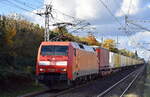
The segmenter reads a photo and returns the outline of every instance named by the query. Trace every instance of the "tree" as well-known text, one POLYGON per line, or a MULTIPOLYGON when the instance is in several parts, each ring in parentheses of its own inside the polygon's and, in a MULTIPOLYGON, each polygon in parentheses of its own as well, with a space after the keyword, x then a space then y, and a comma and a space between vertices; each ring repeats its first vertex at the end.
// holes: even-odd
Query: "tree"
POLYGON ((89 45, 95 45, 100 46, 101 45, 96 39, 94 35, 90 34, 89 34, 87 38, 86 38, 89 45))
POLYGON ((54 29, 53 28, 53 32, 62 33, 68 33, 68 29, 67 31, 66 26, 62 26, 58 27, 54 29))
POLYGON ((138 54, 136 50, 135 53, 135 58, 138 58, 138 54))
POLYGON ((107 39, 106 41, 105 39, 102 45, 102 47, 109 49, 110 51, 114 49, 115 47, 116 49, 115 41, 111 39, 107 39))
POLYGON ((0 51, 3 52, 1 51, 5 49, 3 49, 5 45, 5 36, 6 32, 5 27, 6 18, 4 16, 0 16, 0 20, 1 18, 0 23, 0 51))
MULTIPOLYGON (((101 44, 101 43, 97 41, 94 35, 90 34, 86 37, 80 37, 80 42, 84 44, 91 45, 100 46, 101 44)), ((89 33, 90 33, 90 32, 89 31, 89 33)))
POLYGON ((134 58, 138 58, 137 57, 136 53, 134 53, 125 49, 121 49, 120 51, 119 49, 120 54, 122 54, 122 55, 134 58))
POLYGON ((16 35, 16 27, 14 21, 10 20, 11 19, 4 17, 6 16, 0 16, 1 17, 0 20, 1 18, 0 23, 0 56, 1 54, 0 59, 1 59, 0 64, 4 64, 11 65, 14 63, 13 57, 15 54, 15 52, 13 50, 14 42, 14 38, 16 35))
POLYGON ((5 43, 10 47, 14 46, 13 45, 13 38, 15 37, 16 33, 16 26, 14 25, 14 21, 7 20, 7 24, 5 26, 5 36, 4 34, 5 39, 5 43))
POLYGON ((72 34, 69 34, 67 29, 66 26, 60 26, 62 27, 58 27, 54 29, 51 31, 50 32, 50 39, 54 41, 69 41, 74 40, 71 38, 74 38, 70 35, 72 34), (68 36, 69 36, 69 37, 68 38, 68 36))

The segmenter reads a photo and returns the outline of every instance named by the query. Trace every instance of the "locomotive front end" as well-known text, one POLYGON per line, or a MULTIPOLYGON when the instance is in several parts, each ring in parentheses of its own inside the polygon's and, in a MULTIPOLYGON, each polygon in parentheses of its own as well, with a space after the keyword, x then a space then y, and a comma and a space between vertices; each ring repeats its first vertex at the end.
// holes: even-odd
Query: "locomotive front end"
POLYGON ((61 82, 62 84, 62 82, 66 82, 67 80, 67 72, 68 58, 68 54, 69 48, 68 43, 62 43, 58 42, 60 43, 54 42, 42 42, 42 43, 39 49, 38 54, 36 69, 36 75, 38 76, 38 80, 42 83, 47 85, 48 87, 52 87, 53 84, 55 84, 55 86, 61 82))

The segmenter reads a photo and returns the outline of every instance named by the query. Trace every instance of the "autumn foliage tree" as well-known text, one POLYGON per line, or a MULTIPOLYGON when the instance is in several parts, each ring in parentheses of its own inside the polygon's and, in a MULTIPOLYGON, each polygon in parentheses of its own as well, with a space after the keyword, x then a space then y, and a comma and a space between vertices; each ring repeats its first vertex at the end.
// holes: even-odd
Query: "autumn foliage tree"
POLYGON ((50 32, 50 40, 53 41, 78 41, 76 40, 77 38, 72 35, 73 34, 69 33, 66 27, 67 26, 61 26, 59 27, 58 27, 54 29, 50 32))
POLYGON ((108 40, 104 40, 103 44, 102 42, 102 47, 103 47, 110 50, 111 51, 117 53, 119 52, 117 48, 116 47, 115 40, 111 39, 106 39, 108 40))
POLYGON ((113 52, 118 53, 122 55, 134 58, 137 58, 138 57, 137 52, 134 53, 125 49, 120 49, 120 51, 117 47, 116 49, 115 40, 111 39, 107 39, 107 41, 106 39, 102 45, 102 47, 106 48, 113 52))
MULTIPOLYGON (((25 20, 15 19, 9 17, 9 18, 4 16, 0 16, 0 67, 4 69, 5 67, 9 72, 11 67, 13 70, 17 70, 24 71, 19 68, 23 68, 24 69, 29 66, 35 67, 38 48, 40 44, 44 39, 43 40, 44 32, 44 28, 39 26, 38 24, 34 24, 29 22, 25 20)), ((84 37, 74 36, 73 34, 69 33, 65 26, 64 26, 56 28, 52 31, 50 31, 50 39, 53 41, 71 41, 85 44, 90 45, 102 46, 103 47, 109 49, 109 50, 117 53, 118 51, 117 47, 116 49, 115 41, 111 39, 109 39, 105 40, 103 44, 99 43, 95 37, 94 35, 90 34, 86 37, 84 37)), ((7 71, 2 71, 2 73, 0 69, 0 76, 5 72, 7 71)), ((129 52, 130 56, 133 56, 133 54, 129 52)))
MULTIPOLYGON (((33 77, 33 75, 35 75, 34 71, 36 62, 36 58, 38 49, 40 44, 44 39, 43 37, 44 35, 44 28, 38 25, 39 24, 34 24, 25 20, 15 19, 10 17, 0 16, 0 86, 2 86, 5 81, 12 83, 10 79, 14 76, 15 80, 15 81, 19 78, 29 78, 29 73, 31 77, 31 73, 33 77)), ((96 36, 90 35, 86 36, 88 37, 83 37, 75 36, 68 32, 68 31, 65 26, 64 26, 56 28, 52 31, 50 31, 50 39, 53 41, 71 41, 85 44, 90 45, 94 45, 101 46, 110 50, 110 51, 117 52, 118 52, 118 50, 115 45, 115 41, 111 39, 105 40, 103 44, 99 43, 95 37, 96 36)), ((121 52, 125 55, 128 55, 133 56, 133 53, 130 53, 126 51, 122 50, 121 52)), ((2 88, 3 89, 4 88, 0 87, 0 92, 2 88)))
POLYGON ((102 45, 102 47, 106 48, 112 50, 110 49, 117 47, 115 45, 115 41, 111 39, 107 39, 106 41, 105 39, 102 45))
POLYGON ((134 58, 138 58, 138 56, 137 52, 134 53, 125 49, 121 49, 120 51, 119 49, 120 54, 125 55, 123 56, 128 56, 134 58))
POLYGON ((7 64, 11 65, 13 62, 13 57, 11 56, 15 55, 15 52, 13 51, 14 39, 14 38, 16 34, 16 25, 15 27, 14 22, 7 18, 3 16, 0 16, 0 60, 1 58, 0 63, 3 64, 1 63, 6 64, 7 64), (12 61, 9 60, 12 59, 12 61))
POLYGON ((90 34, 86 37, 80 37, 80 42, 85 44, 90 45, 100 46, 101 44, 102 43, 98 42, 94 35, 90 34))
MULTIPOLYGON (((23 68, 28 66, 32 66, 35 65, 36 60, 37 50, 39 46, 39 45, 43 39, 43 35, 44 29, 38 25, 31 23, 25 20, 20 20, 9 18, 4 16, 0 16, 0 78, 1 76, 1 75, 6 74, 12 70, 21 70, 17 68, 23 68), (4 72, 6 73, 3 73, 4 72)), ((5 76, 6 78, 6 75, 5 76)))
POLYGON ((68 32, 68 31, 65 26, 61 26, 63 27, 58 27, 52 30, 54 31, 50 32, 50 39, 52 39, 54 41, 72 41, 85 44, 88 45, 95 45, 100 46, 101 44, 96 40, 95 36, 91 35, 89 35, 86 37, 81 37, 75 36, 68 32))

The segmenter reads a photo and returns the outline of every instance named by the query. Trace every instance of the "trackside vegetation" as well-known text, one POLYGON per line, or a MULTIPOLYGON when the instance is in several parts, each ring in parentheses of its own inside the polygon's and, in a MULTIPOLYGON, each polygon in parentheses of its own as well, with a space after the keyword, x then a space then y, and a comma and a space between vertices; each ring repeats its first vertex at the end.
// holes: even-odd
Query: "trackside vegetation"
MULTIPOLYGON (((17 89, 20 90, 20 87, 24 88, 28 85, 24 83, 30 83, 30 86, 35 80, 35 68, 37 52, 38 48, 40 44, 43 40, 44 30, 45 29, 37 24, 35 24, 23 19, 16 19, 12 17, 8 17, 0 15, 0 20, 0 95, 4 92, 11 92, 17 89)), ((126 56, 135 57, 133 58, 138 58, 137 53, 133 53, 124 49, 120 50, 116 48, 115 41, 111 39, 107 39, 102 43, 98 42, 94 36, 95 35, 89 35, 86 37, 81 37, 72 35, 74 34, 69 33, 67 29, 63 26, 64 27, 60 27, 56 28, 52 31, 50 31, 50 37, 51 41, 72 41, 89 45, 92 45, 101 46, 110 50, 111 51, 122 54, 126 56)))

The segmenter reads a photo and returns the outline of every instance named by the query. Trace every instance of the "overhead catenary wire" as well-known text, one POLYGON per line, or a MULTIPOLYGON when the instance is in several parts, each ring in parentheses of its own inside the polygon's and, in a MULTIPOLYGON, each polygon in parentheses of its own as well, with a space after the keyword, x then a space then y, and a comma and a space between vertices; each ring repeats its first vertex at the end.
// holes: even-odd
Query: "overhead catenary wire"
MULTIPOLYGON (((82 29, 87 26, 91 24, 89 23, 84 20, 82 20, 73 16, 67 14, 58 10, 59 9, 53 9, 53 12, 58 13, 62 15, 68 17, 66 18, 70 18, 70 23, 74 24, 71 26, 69 26, 71 27, 67 30, 74 29, 75 26, 82 26, 78 28, 77 28, 69 33, 72 33, 76 31, 82 29)), ((57 20, 62 21, 60 19, 57 20)))
POLYGON ((51 0, 50 3, 51 6, 53 2, 53 0, 51 0))
POLYGON ((45 0, 32 0, 34 1, 42 4, 44 2, 44 1, 45 0), (43 1, 43 2, 40 2, 42 1, 43 1))
MULTIPOLYGON (((108 7, 102 0, 98 0, 107 10, 109 13, 115 20, 121 27, 122 25, 119 20, 108 7)), ((118 34, 117 36, 117 44, 118 42, 118 34)), ((116 0, 115 2, 117 3, 116 0)), ((122 12, 124 13, 123 10, 122 12)), ((115 34, 117 34, 116 32, 115 34)))
POLYGON ((127 30, 126 32, 127 28, 128 27, 129 27, 128 23, 127 22, 128 16, 126 15, 129 15, 130 11, 130 7, 131 7, 132 0, 129 1, 129 6, 127 12, 127 13, 125 16, 125 33, 128 34, 127 30))
MULTIPOLYGON (((9 2, 9 5, 13 6, 22 10, 32 13, 37 15, 38 14, 29 10, 31 9, 35 9, 34 8, 26 4, 25 3, 18 0, 15 1, 15 0, 14 1, 14 2, 9 0, 5 0, 7 1, 8 4, 9 2), (25 8, 26 6, 28 8, 25 8), (30 9, 26 9, 29 8, 30 8, 30 9), (22 4, 23 6, 21 6, 22 4), (25 7, 23 7, 24 5, 25 7)), ((72 20, 73 18, 75 22, 75 20, 80 21, 75 25, 79 24, 82 24, 83 20, 82 23, 78 18, 78 20, 74 17, 66 14, 62 12, 60 13, 62 14, 72 18, 72 20)), ((80 29, 82 29, 84 27, 82 26, 80 29)), ((52 4, 52 1, 51 2, 52 4)), ((74 31, 73 30, 73 32, 74 32, 74 31)))
MULTIPOLYGON (((134 36, 130 37, 127 37, 128 39, 136 43, 138 43, 136 41, 136 37, 134 36)), ((125 34, 128 36, 132 36, 129 34, 131 33, 133 32, 136 33, 136 32, 128 30, 127 34, 126 32, 125 34), (128 32, 131 32, 129 33, 128 32)), ((144 49, 141 45, 137 45, 137 44, 133 46, 135 47, 136 46, 136 49, 138 47, 142 49, 144 49)))
POLYGON ((132 0, 130 0, 129 3, 128 13, 127 13, 129 16, 131 7, 132 4, 132 0))
MULTIPOLYGON (((16 4, 12 3, 12 1, 9 1, 12 5, 20 9, 33 13, 33 12, 30 11, 30 10, 23 7, 16 4)), ((34 14, 36 14, 35 12, 34 14)), ((8 0, 6 0, 6 1, 7 1, 8 0)))
MULTIPOLYGON (((137 42, 135 40, 137 39, 134 37, 133 36, 131 40, 131 36, 129 39, 130 34, 128 32, 132 33, 134 31, 128 31, 130 30, 126 31, 127 30, 127 26, 128 28, 129 26, 126 20, 128 17, 127 15, 131 14, 130 13, 131 6, 132 2, 132 0, 130 0, 129 5, 129 7, 127 11, 128 11, 126 15, 125 13, 122 9, 120 10, 124 13, 125 17, 125 33, 128 39, 132 41, 137 42)), ((117 4, 116 0, 115 1, 117 4)), ((135 31, 135 33, 136 33, 136 32, 135 31)))
MULTIPOLYGON (((132 33, 134 31, 130 31, 128 30, 127 32, 127 27, 129 27, 127 20, 128 16, 126 16, 130 14, 130 12, 132 0, 130 0, 129 5, 129 7, 127 11, 128 11, 125 15, 125 13, 122 9, 120 10, 124 13, 125 17, 125 27, 124 31, 125 29, 126 38, 127 38, 132 41, 137 42, 135 40, 137 39, 134 37, 128 37, 132 34, 127 33, 129 32, 132 33)), ((116 1, 116 3, 117 3, 117 2, 116 1)), ((135 31, 135 33, 136 33, 136 32, 135 31)))
MULTIPOLYGON (((137 43, 136 39, 138 39, 134 36, 131 36, 133 37, 129 37, 132 38, 134 41, 135 42, 137 43)), ((133 32, 136 33, 138 32, 128 30, 128 32, 132 32, 131 33, 133 32)), ((127 26, 130 28, 128 24, 127 26)), ((127 32, 126 34, 128 34, 127 32)), ((134 26, 135 26, 135 25, 134 24, 134 26)))
MULTIPOLYGON (((38 15, 37 14, 29 9, 26 9, 29 8, 32 8, 32 10, 36 10, 34 8, 30 6, 25 3, 18 0, 14 0, 15 2, 11 1, 12 0, 3 0, 3 4, 2 2, 3 5, 5 3, 5 5, 10 7, 11 6, 15 7, 22 10, 30 13, 34 14, 38 15), (26 8, 23 7, 24 6, 19 5, 20 4, 21 4, 25 6, 26 7, 28 7, 26 8), (16 1, 20 1, 18 2, 16 2, 16 1), (7 5, 6 3, 7 2, 7 5)), ((1 3, 1 2, 0 1, 0 3, 1 3)))
MULTIPOLYGON (((150 31, 150 30, 146 28, 132 22, 133 21, 129 22, 128 20, 126 20, 125 24, 126 22, 126 26, 125 27, 129 27, 128 23, 129 23, 139 28, 143 29, 147 31, 150 31)), ((128 14, 129 16, 132 3, 132 0, 130 0, 129 5, 128 11, 127 15, 126 15, 127 18, 126 19, 128 19, 128 15, 127 17, 128 14)), ((133 36, 135 42, 136 38, 134 35, 134 38, 133 36)), ((131 31, 135 33, 137 32, 131 31)), ((128 28, 124 28, 126 29, 128 28)))
POLYGON ((114 17, 114 18, 118 24, 122 26, 122 25, 118 19, 112 12, 108 7, 102 0, 97 0, 105 7, 112 17, 114 17))
MULTIPOLYGON (((114 0, 115 3, 118 8, 118 4, 119 4, 117 0, 114 0)), ((123 8, 120 8, 120 12, 121 10, 124 15, 125 15, 125 12, 121 9, 123 8)))
POLYGON ((150 29, 143 27, 140 25, 130 22, 130 24, 131 24, 140 28, 146 31, 150 32, 150 29))
MULTIPOLYGON (((53 11, 58 12, 63 15, 73 19, 75 21, 79 21, 80 24, 81 20, 80 18, 75 18, 77 17, 72 16, 60 11, 57 9, 53 9, 53 11)), ((82 22, 84 21, 86 20, 82 20, 82 22)))
POLYGON ((11 5, 13 5, 13 6, 23 10, 26 11, 30 12, 30 10, 24 8, 18 5, 11 1, 7 0, 5 1, 7 2, 11 5))
MULTIPOLYGON (((129 20, 128 19, 127 24, 132 24, 132 25, 144 30, 150 32, 150 29, 144 27, 138 24, 134 23, 134 20, 129 20)), ((132 39, 134 39, 134 42, 137 44, 134 46, 141 48, 139 49, 148 50, 143 46, 138 44, 140 43, 136 42, 136 39, 138 39, 134 36, 132 36, 132 39)), ((137 32, 133 31, 132 32, 136 33, 137 32)), ((127 25, 128 27, 130 26, 128 25, 127 25)), ((135 21, 138 22, 140 21, 135 21)), ((144 22, 146 21, 141 21, 144 22)), ((149 22, 148 20, 147 22, 149 22)), ((130 32, 131 32, 132 31, 130 31, 130 32)))
MULTIPOLYGON (((22 10, 36 15, 38 14, 34 12, 19 5, 9 0, 6 0, 4 1, 8 3, 5 5, 9 5, 8 4, 22 10)), ((4 2, 3 3, 4 5, 4 2)), ((42 17, 42 16, 41 15, 41 17, 42 17)))
POLYGON ((26 4, 26 3, 19 0, 12 0, 15 2, 22 5, 31 9, 35 10, 36 9, 31 6, 28 5, 30 4, 26 4))
POLYGON ((150 20, 128 20, 131 22, 135 22, 133 23, 139 22, 146 23, 150 23, 150 20))
MULTIPOLYGON (((98 0, 107 10, 110 14, 121 27, 122 25, 118 19, 108 7, 102 0, 98 0)), ((118 40, 118 35, 117 37, 117 42, 118 40)), ((123 9, 122 12, 124 13, 123 9)), ((116 1, 116 3, 117 3, 117 2, 116 1)))
POLYGON ((87 24, 85 25, 81 26, 83 27, 77 28, 77 29, 70 32, 71 33, 75 32, 76 31, 84 28, 85 27, 90 25, 91 24, 87 24))
MULTIPOLYGON (((127 17, 128 14, 129 16, 131 6, 132 0, 130 0, 129 5, 129 7, 127 11, 129 12, 125 13, 121 8, 120 11, 122 11, 122 12, 125 16, 125 24, 124 31, 125 29, 126 38, 127 38, 132 41, 134 41, 135 41, 135 39, 133 40, 133 37, 131 40, 131 36, 129 39, 129 36, 132 35, 128 33, 128 32, 132 33, 132 32, 128 30, 127 32, 127 26, 128 28, 129 26, 127 22, 128 15, 127 17)), ((117 0, 113 0, 116 2, 114 3, 118 3, 117 0)), ((117 5, 118 4, 116 4, 116 5, 117 5)))

